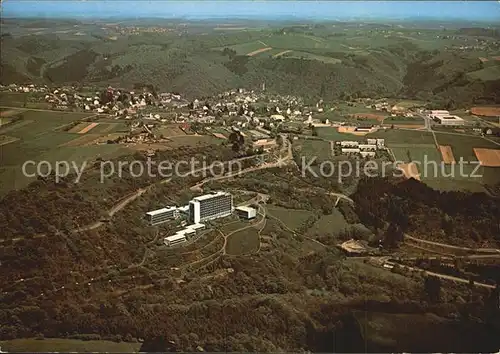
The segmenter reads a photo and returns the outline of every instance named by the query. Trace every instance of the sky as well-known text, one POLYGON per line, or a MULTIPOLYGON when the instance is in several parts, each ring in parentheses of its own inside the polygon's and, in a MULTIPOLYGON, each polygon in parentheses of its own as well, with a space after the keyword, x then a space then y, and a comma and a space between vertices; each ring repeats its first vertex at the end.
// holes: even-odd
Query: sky
POLYGON ((2 0, 2 17, 39 17, 52 18, 56 17, 75 18, 135 18, 148 17, 198 19, 223 18, 276 19, 296 18, 303 19, 324 20, 358 18, 375 19, 402 19, 406 18, 478 20, 489 21, 500 23, 500 1, 338 1, 297 1, 293 0, 271 1, 256 1, 234 0, 217 1, 141 0, 128 1, 118 0, 41 0, 37 1, 23 0, 2 0))

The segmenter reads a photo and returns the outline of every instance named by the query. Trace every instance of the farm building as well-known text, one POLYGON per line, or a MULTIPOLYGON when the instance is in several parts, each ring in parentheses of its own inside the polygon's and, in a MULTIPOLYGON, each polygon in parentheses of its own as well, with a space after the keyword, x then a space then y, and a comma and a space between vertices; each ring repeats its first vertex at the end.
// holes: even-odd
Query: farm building
POLYGON ((176 217, 177 217, 177 208, 175 207, 166 207, 168 208, 164 208, 152 211, 146 213, 146 219, 150 224, 151 225, 157 225, 165 222, 176 217))
POLYGON ((500 136, 500 128, 486 128, 483 130, 483 134, 491 136, 500 136))
POLYGON ((465 125, 465 120, 457 116, 453 115, 435 115, 434 117, 433 115, 433 120, 439 124, 443 125, 444 126, 461 126, 465 125))
POLYGON ((247 219, 252 219, 256 217, 257 211, 255 208, 245 206, 241 206, 234 209, 239 217, 247 219))
MULTIPOLYGON (((376 139, 376 144, 378 149, 383 149, 385 146, 385 140, 383 139, 376 139)), ((368 142, 369 144, 371 143, 369 142, 368 142)), ((367 139, 370 140, 372 139, 367 139)))
POLYGON ((355 131, 364 132, 369 132, 373 129, 373 125, 361 125, 363 126, 359 126, 355 128, 355 131))

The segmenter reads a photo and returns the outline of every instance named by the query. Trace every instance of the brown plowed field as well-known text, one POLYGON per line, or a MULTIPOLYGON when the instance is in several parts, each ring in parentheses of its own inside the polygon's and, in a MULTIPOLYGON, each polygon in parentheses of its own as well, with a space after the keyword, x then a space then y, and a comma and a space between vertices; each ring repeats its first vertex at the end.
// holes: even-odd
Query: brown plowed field
POLYGON ((440 144, 439 148, 442 155, 443 162, 446 164, 451 164, 456 162, 456 161, 453 154, 451 146, 441 146, 440 144))
POLYGON ((477 158, 480 162, 481 165, 487 167, 500 167, 500 149, 489 149, 479 148, 475 148, 473 149, 477 158))
POLYGON ((97 126, 100 123, 92 123, 88 125, 77 133, 81 134, 85 134, 86 133, 97 126))
POLYGON ((81 122, 83 123, 79 123, 67 131, 70 133, 78 133, 83 129, 89 125, 89 123, 85 122, 81 122))
POLYGON ((484 116, 490 116, 494 117, 496 116, 500 116, 500 107, 479 106, 478 106, 471 108, 471 113, 475 115, 484 116))

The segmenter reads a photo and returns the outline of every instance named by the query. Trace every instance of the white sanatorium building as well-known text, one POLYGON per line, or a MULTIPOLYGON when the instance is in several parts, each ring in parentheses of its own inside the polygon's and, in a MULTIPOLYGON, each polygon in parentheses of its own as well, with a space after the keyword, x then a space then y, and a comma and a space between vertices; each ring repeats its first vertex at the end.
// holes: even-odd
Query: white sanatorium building
POLYGON ((196 224, 204 221, 228 216, 232 214, 233 210, 233 199, 230 193, 220 191, 197 197, 190 201, 189 206, 189 221, 196 224))
POLYGON ((152 211, 146 213, 146 218, 150 225, 157 225, 165 222, 176 217, 178 213, 176 207, 166 207, 168 208, 164 208, 152 211))
POLYGON ((203 224, 194 224, 188 226, 184 229, 177 232, 173 235, 164 238, 164 243, 169 247, 177 244, 185 242, 191 237, 195 235, 197 231, 205 229, 205 225, 203 224))

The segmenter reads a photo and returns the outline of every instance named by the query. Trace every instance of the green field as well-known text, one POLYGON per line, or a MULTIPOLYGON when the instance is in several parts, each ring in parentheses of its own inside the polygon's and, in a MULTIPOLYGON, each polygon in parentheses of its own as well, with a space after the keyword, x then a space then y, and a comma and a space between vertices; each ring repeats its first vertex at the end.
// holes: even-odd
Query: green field
POLYGON ((227 239, 226 250, 227 254, 232 255, 241 255, 250 253, 258 249, 260 240, 259 239, 258 230, 252 227, 237 232, 230 235, 227 239))
POLYGON ((98 156, 105 159, 122 155, 128 153, 130 150, 120 145, 111 144, 73 147, 61 147, 60 145, 75 139, 76 134, 69 133, 59 129, 90 114, 78 113, 52 112, 27 110, 23 113, 23 120, 0 129, 0 134, 7 132, 9 136, 20 139, 0 147, 0 154, 2 158, 2 164, 0 168, 0 178, 3 182, 0 189, 0 195, 12 189, 22 188, 34 179, 24 175, 21 168, 24 162, 30 160, 37 161, 47 161, 53 164, 57 161, 75 162, 79 167, 86 160, 89 166, 98 156))
POLYGON ((491 66, 472 72, 468 73, 467 76, 472 79, 480 80, 485 81, 496 80, 500 79, 500 65, 495 65, 497 66, 491 66))
POLYGON ((138 343, 115 342, 102 340, 93 340, 87 341, 70 339, 48 338, 43 340, 31 339, 17 339, 0 342, 1 349, 8 352, 138 352, 142 344, 138 343))
POLYGON ((337 128, 335 127, 317 127, 319 128, 315 128, 318 134, 318 137, 325 139, 336 141, 348 140, 353 141, 364 141, 366 140, 365 136, 360 136, 352 134, 344 133, 339 133, 337 128))
POLYGON ((477 159, 473 151, 473 147, 498 148, 495 144, 480 137, 435 132, 438 144, 451 146, 456 161, 459 162, 461 157, 466 162, 472 161, 474 164, 457 165, 453 166, 442 164, 442 156, 433 143, 432 135, 428 132, 417 131, 388 130, 369 135, 380 137, 384 134, 388 137, 387 141, 397 160, 406 162, 415 161, 423 162, 418 168, 421 175, 421 180, 432 188, 445 191, 464 190, 475 192, 485 192, 483 184, 495 184, 500 182, 500 176, 497 168, 481 167, 475 172, 476 165, 477 159), (410 143, 402 143, 405 136, 410 143), (428 162, 424 164, 425 156, 428 162), (431 162, 437 162, 437 166, 431 162))
POLYGON ((478 161, 472 148, 485 148, 496 149, 500 148, 500 146, 493 143, 478 136, 472 136, 458 135, 442 133, 437 132, 436 135, 437 140, 440 145, 448 145, 452 147, 454 156, 456 161, 458 162, 461 156, 464 161, 478 161))
POLYGON ((380 130, 376 132, 372 133, 366 135, 366 138, 381 138, 385 139, 385 143, 390 147, 393 146, 390 144, 434 144, 433 134, 427 131, 404 130, 394 129, 388 129, 386 130, 380 130))
POLYGON ((396 124, 419 125, 424 125, 424 121, 420 118, 416 117, 386 117, 383 122, 385 125, 396 124))
POLYGON ((292 230, 294 230, 301 226, 311 215, 312 217, 312 212, 306 210, 292 209, 288 209, 276 206, 267 206, 267 213, 272 217, 274 217, 282 221, 286 226, 292 230))
POLYGON ((391 144, 390 148, 393 152, 397 160, 407 163, 414 161, 418 161, 422 162, 427 161, 435 161, 439 163, 442 161, 441 155, 434 144, 391 144))

